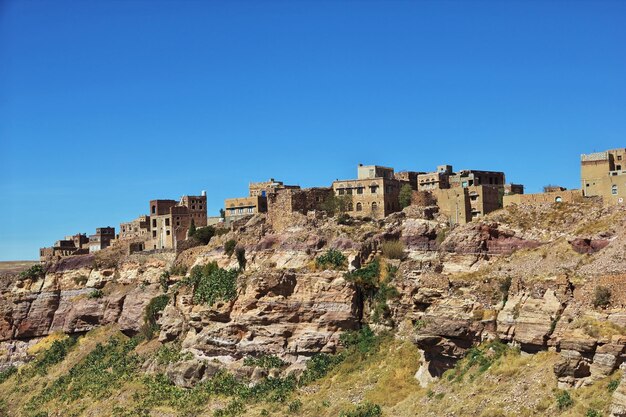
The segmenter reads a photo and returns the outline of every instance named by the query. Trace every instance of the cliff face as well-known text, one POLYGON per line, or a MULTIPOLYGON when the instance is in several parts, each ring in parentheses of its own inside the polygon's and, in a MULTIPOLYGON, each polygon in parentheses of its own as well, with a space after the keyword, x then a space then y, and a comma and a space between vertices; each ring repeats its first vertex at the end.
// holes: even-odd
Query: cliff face
MULTIPOLYGON (((76 334, 112 323, 129 336, 143 330, 146 308, 155 297, 168 293, 168 303, 158 317, 160 343, 177 341, 196 364, 208 359, 218 366, 253 377, 256 370, 244 364, 244 358, 275 355, 291 365, 283 373, 303 369, 306 361, 318 352, 334 353, 340 350, 339 335, 368 323, 377 330, 387 329, 413 342, 423 354, 419 379, 424 385, 455 365, 471 347, 488 340, 500 339, 529 353, 552 350, 561 355, 553 370, 561 387, 582 386, 610 375, 624 362, 626 341, 625 211, 619 208, 602 208, 590 202, 498 211, 484 220, 452 229, 422 212, 410 209, 381 221, 359 221, 341 226, 333 219, 302 218, 292 226, 275 233, 261 214, 224 235, 214 237, 207 246, 191 248, 181 253, 146 253, 123 256, 114 251, 65 259, 48 266, 43 276, 4 280, 0 302, 0 345, 6 352, 1 367, 30 360, 26 349, 42 337, 57 332, 76 334), (236 297, 210 305, 194 302, 192 286, 181 285, 184 274, 163 277, 164 271, 179 271, 212 262, 225 269, 239 267, 235 256, 225 254, 224 243, 232 239, 245 250, 246 268, 237 278, 236 297), (383 263, 398 268, 391 283, 398 295, 383 300, 386 311, 383 321, 372 313, 380 301, 344 275, 382 256, 383 263), (349 260, 343 270, 330 270, 315 265, 316 258, 330 249, 337 249, 349 260), (400 240, 405 250, 402 261, 385 259, 382 242, 400 240), (608 290, 608 300, 598 300, 598 287, 608 290)), ((182 387, 206 377, 207 367, 190 366, 170 367, 169 376, 182 387)), ((623 415, 623 391, 615 391, 615 415, 623 415)))

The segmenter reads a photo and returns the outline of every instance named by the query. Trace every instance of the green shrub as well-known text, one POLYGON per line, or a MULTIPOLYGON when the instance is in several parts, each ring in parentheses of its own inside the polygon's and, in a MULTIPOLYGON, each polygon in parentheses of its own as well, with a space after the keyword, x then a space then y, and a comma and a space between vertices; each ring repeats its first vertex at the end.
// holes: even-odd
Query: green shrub
POLYGON ((346 266, 347 259, 343 253, 335 249, 328 249, 325 253, 316 258, 316 266, 324 268, 329 267, 333 269, 340 269, 346 266))
POLYGON ((413 190, 410 185, 406 184, 404 184, 401 188, 399 194, 399 203, 401 208, 405 208, 411 205, 412 197, 413 190))
POLYGON ((45 272, 44 267, 40 264, 36 264, 24 271, 19 274, 19 279, 23 280, 26 279, 30 279, 35 280, 40 278, 44 276, 45 272))
POLYGON ((570 407, 574 404, 574 402, 570 395, 568 391, 562 390, 556 394, 556 398, 557 406, 559 410, 563 410, 570 407))
POLYGON ((204 303, 210 306, 219 300, 228 301, 236 298, 236 281, 239 271, 233 269, 228 271, 218 267, 216 262, 212 262, 205 265, 193 267, 189 277, 180 283, 193 286, 193 299, 196 304, 204 303))
POLYGON ((346 213, 342 213, 337 216, 337 224, 340 225, 346 225, 348 226, 353 224, 353 219, 346 213))
POLYGON ((95 289, 88 294, 88 298, 93 299, 97 299, 103 297, 104 295, 103 291, 100 289, 95 289))
POLYGON ((398 298, 399 294, 398 290, 393 286, 385 282, 380 284, 378 289, 373 297, 372 308, 372 321, 375 323, 379 323, 384 319, 388 319, 390 315, 390 311, 387 302, 388 300, 398 298))
POLYGON ((244 366, 257 366, 261 368, 266 369, 280 368, 288 364, 282 360, 274 355, 263 355, 257 358, 251 357, 246 357, 244 360, 244 366))
POLYGON ((594 307, 605 307, 610 304, 611 296, 611 291, 608 287, 599 286, 595 288, 594 297, 593 303, 594 307))
POLYGON ((9 378, 14 374, 17 372, 17 368, 15 366, 11 366, 7 368, 0 372, 0 384, 7 380, 9 378))
POLYGON ((204 227, 198 228, 194 234, 193 237, 205 245, 209 243, 212 237, 216 234, 215 232, 215 228, 212 226, 206 226, 204 227))
POLYGON ((151 339, 155 332, 159 331, 160 328, 157 322, 160 312, 166 307, 169 302, 169 296, 165 294, 152 298, 146 307, 144 314, 144 328, 141 330, 147 340, 151 339))
POLYGON ((381 250, 384 257, 390 259, 403 259, 405 255, 404 250, 404 244, 396 239, 392 241, 386 241, 381 244, 381 250))
POLYGON ((299 385, 303 386, 323 377, 332 369, 343 360, 343 355, 331 355, 323 353, 318 353, 312 357, 309 361, 306 362, 306 367, 299 380, 299 385))
POLYGON ((193 355, 189 352, 182 353, 181 348, 179 344, 166 344, 161 346, 160 346, 156 353, 156 360, 158 364, 162 365, 172 363, 180 362, 180 361, 192 359, 193 355))
POLYGON ((160 275, 159 279, 159 283, 163 292, 167 292, 169 287, 169 283, 170 273, 166 271, 165 271, 160 275))
POLYGON ((43 376, 47 375, 49 368, 63 361, 72 348, 76 343, 76 337, 68 337, 61 340, 55 340, 48 349, 39 354, 34 361, 33 361, 27 366, 23 372, 23 375, 28 378, 37 375, 43 376))
POLYGON ((195 225, 195 221, 192 219, 191 218, 190 226, 188 232, 188 237, 194 237, 195 234, 197 230, 195 225))
POLYGON ((609 382, 607 387, 608 391, 612 393, 613 392, 617 389, 620 384, 620 380, 618 379, 614 379, 609 382))
POLYGON ((586 411, 585 417, 602 417, 602 413, 599 411, 591 408, 586 411))
POLYGON ((61 376, 48 385, 38 394, 30 399, 25 408, 29 415, 36 414, 37 410, 45 409, 48 402, 55 400, 66 403, 87 398, 100 399, 111 397, 115 389, 119 389, 125 381, 131 380, 139 367, 141 360, 133 351, 137 343, 133 338, 123 341, 117 338, 110 338, 106 344, 99 344, 67 373, 61 376))
POLYGON ((355 283, 356 286, 367 292, 369 292, 376 289, 378 285, 378 281, 380 274, 380 264, 377 258, 364 267, 351 272, 346 273, 344 276, 346 280, 355 283))
POLYGON ((360 330, 344 332, 340 337, 340 341, 345 348, 351 351, 366 354, 370 353, 378 344, 378 340, 369 326, 365 325, 360 330))
POLYGON ((498 340, 493 340, 478 346, 473 347, 468 350, 464 359, 458 362, 454 368, 446 372, 448 380, 455 380, 458 382, 462 381, 465 375, 475 368, 476 373, 472 377, 482 373, 489 369, 494 362, 505 354, 509 347, 498 340))
POLYGON ((237 247, 235 251, 236 258, 239 266, 240 270, 245 270, 247 262, 245 255, 245 248, 241 247, 237 247))
POLYGON ((303 404, 302 403, 299 399, 296 399, 288 404, 288 411, 293 414, 299 412, 302 407, 303 404))
POLYGON ((231 240, 226 241, 224 245, 224 250, 227 256, 228 254, 229 258, 233 254, 236 247, 237 243, 234 239, 229 239, 231 240))
POLYGON ((176 276, 185 276, 187 272, 188 268, 185 266, 181 264, 177 265, 174 265, 170 268, 169 275, 176 276))
POLYGON ((380 406, 376 404, 365 402, 366 403, 356 405, 354 408, 348 411, 342 411, 338 417, 378 417, 382 416, 382 410, 380 406))

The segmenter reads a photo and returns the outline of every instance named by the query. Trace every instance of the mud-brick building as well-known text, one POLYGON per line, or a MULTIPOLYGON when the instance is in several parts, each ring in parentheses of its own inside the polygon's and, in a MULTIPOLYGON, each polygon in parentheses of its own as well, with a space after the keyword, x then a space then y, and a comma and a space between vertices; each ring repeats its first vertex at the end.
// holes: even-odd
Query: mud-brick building
POLYGON ((118 238, 121 240, 126 240, 145 239, 149 238, 150 232, 150 216, 142 215, 135 219, 130 222, 122 223, 120 225, 120 232, 118 238))
POLYGON ((306 216, 322 211, 325 203, 333 194, 332 188, 328 187, 315 187, 317 188, 299 189, 281 189, 268 197, 268 220, 275 230, 282 230, 289 226, 297 223, 297 217, 306 216))
POLYGON ((49 247, 40 248, 40 260, 43 262, 55 258, 59 258, 81 254, 85 254, 89 252, 89 239, 86 234, 79 233, 71 236, 65 236, 64 239, 56 241, 53 246, 49 247))
POLYGON ((175 249, 178 242, 186 239, 192 220, 196 227, 203 227, 207 225, 207 216, 206 193, 204 192, 199 196, 183 196, 179 201, 173 200, 151 200, 149 207, 150 229, 149 234, 149 238, 146 242, 145 249, 175 249))
POLYGON ((278 181, 271 177, 269 181, 249 183, 249 195, 246 197, 241 197, 226 199, 224 200, 225 220, 228 222, 240 219, 245 216, 249 216, 258 213, 263 213, 268 211, 268 198, 274 195, 280 190, 289 189, 296 190, 301 188, 296 185, 285 185, 282 181, 278 181))
POLYGON ((409 181, 401 180, 395 177, 393 168, 374 165, 369 165, 365 166, 360 163, 357 170, 357 179, 343 180, 337 180, 332 183, 332 189, 336 197, 350 196, 351 201, 348 205, 347 215, 356 216, 382 218, 394 212, 400 211, 399 194, 401 186, 405 184, 410 184, 409 181))
POLYGON ((586 197, 600 196, 605 204, 626 204, 626 148, 619 148, 600 152, 581 155, 581 187, 582 193, 586 197))
POLYGON ((110 246, 112 241, 115 239, 115 228, 110 226, 104 227, 96 228, 96 233, 89 236, 89 252, 92 253, 106 248, 110 246))

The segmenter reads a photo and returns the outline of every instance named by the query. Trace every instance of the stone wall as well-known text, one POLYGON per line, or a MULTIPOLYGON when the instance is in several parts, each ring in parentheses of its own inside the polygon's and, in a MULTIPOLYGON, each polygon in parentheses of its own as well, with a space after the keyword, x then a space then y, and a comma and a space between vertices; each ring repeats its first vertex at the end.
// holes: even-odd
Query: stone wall
POLYGON ((279 189, 275 194, 268 196, 268 221, 275 230, 283 230, 291 224, 297 223, 296 218, 300 215, 307 215, 309 212, 322 210, 323 204, 333 193, 332 188, 310 188, 308 189, 279 189))
POLYGON ((560 191, 532 194, 525 194, 505 195, 503 198, 503 206, 506 207, 516 204, 525 204, 525 205, 554 203, 559 201, 564 202, 575 202, 584 199, 580 190, 563 190, 565 191, 560 191))

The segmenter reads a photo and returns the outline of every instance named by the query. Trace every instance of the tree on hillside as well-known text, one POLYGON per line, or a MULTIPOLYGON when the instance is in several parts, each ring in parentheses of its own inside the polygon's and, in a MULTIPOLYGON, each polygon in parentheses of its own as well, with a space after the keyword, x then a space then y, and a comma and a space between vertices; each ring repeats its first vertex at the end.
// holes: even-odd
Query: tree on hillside
POLYGON ((352 195, 341 195, 343 196, 330 195, 324 202, 322 205, 322 209, 326 211, 329 215, 341 214, 351 210, 352 202, 352 195))
POLYGON ((412 194, 413 190, 409 184, 406 184, 401 187, 399 194, 399 201, 401 208, 403 208, 407 207, 411 204, 412 194))
POLYGON ((188 232, 188 237, 194 237, 194 236, 196 232, 196 228, 195 223, 193 219, 191 219, 191 223, 188 232))

